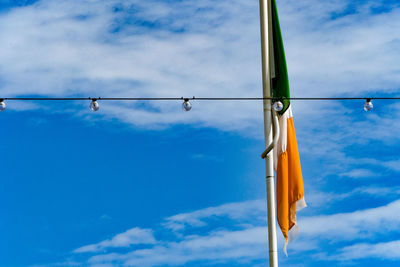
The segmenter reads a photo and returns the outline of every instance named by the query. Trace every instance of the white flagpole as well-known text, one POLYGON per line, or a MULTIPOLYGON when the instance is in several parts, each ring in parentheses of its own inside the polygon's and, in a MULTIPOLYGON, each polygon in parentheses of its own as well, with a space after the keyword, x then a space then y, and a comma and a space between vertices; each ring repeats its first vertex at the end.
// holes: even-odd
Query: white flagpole
MULTIPOLYGON (((271 97, 271 67, 274 67, 271 63, 272 53, 271 46, 272 48, 272 37, 271 0, 259 0, 260 6, 260 24, 261 34, 262 68, 263 92, 263 97, 267 98, 271 97)), ((274 175, 273 153, 269 153, 265 159, 266 161, 266 173, 267 195, 268 219, 268 231, 269 253, 269 267, 278 267, 277 239, 276 232, 275 192, 274 175)), ((264 100, 263 104, 264 108, 264 122, 265 144, 267 148, 273 142, 272 119, 273 114, 272 111, 272 100, 264 100)))

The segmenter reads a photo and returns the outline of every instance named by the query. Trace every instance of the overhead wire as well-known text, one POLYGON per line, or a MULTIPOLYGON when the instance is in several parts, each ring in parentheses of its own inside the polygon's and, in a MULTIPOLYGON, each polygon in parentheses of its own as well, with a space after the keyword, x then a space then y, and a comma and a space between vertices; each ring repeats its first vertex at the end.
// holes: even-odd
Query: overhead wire
POLYGON ((283 97, 198 97, 192 96, 194 97, 85 97, 87 98, 81 97, 10 97, 0 98, 0 111, 4 111, 7 106, 5 101, 91 101, 90 108, 93 111, 99 111, 99 105, 98 101, 174 101, 183 100, 182 109, 185 111, 190 111, 192 107, 190 100, 202 101, 251 101, 270 100, 274 102, 273 107, 275 111, 280 111, 285 107, 281 101, 285 100, 304 101, 321 101, 344 100, 365 100, 364 106, 364 110, 369 111, 373 109, 372 100, 400 100, 400 97, 291 97, 287 98, 283 97))
POLYGON ((341 100, 368 100, 366 99, 375 100, 400 100, 400 97, 291 97, 287 98, 271 97, 85 97, 87 98, 79 97, 5 97, 0 99, 0 101, 56 101, 85 101, 90 100, 95 101, 99 100, 104 101, 166 101, 189 100, 218 101, 244 101, 277 100, 287 100, 318 101, 341 100))

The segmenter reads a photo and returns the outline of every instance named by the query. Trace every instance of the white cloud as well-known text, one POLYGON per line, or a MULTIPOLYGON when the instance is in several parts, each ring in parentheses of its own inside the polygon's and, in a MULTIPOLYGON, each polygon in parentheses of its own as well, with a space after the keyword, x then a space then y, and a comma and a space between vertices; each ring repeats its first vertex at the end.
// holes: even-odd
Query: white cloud
POLYGON ((373 196, 386 196, 396 195, 394 196, 400 195, 400 187, 398 186, 388 187, 384 187, 374 186, 372 185, 368 187, 359 187, 353 190, 353 194, 359 193, 362 194, 367 194, 373 196))
POLYGON ((381 234, 385 234, 391 231, 398 231, 400 224, 400 217, 392 215, 400 208, 400 199, 385 206, 363 210, 361 209, 357 211, 349 213, 342 213, 329 215, 305 217, 299 217, 299 221, 302 231, 302 235, 312 238, 319 237, 319 239, 328 239, 332 241, 355 240, 353 239, 367 238, 381 234))
POLYGON ((354 169, 348 172, 342 173, 339 175, 342 176, 353 178, 360 178, 371 177, 375 177, 379 175, 377 174, 376 174, 370 170, 366 169, 354 169))
POLYGON ((374 244, 362 243, 342 248, 342 253, 335 258, 339 261, 344 261, 360 259, 371 258, 385 259, 396 260, 400 259, 400 249, 399 251, 400 244, 400 240, 394 241, 374 244))
MULTIPOLYGON (((146 267, 163 265, 180 266, 189 262, 198 261, 226 263, 233 261, 248 265, 266 259, 267 242, 266 211, 262 200, 244 202, 232 203, 177 215, 166 218, 167 223, 163 224, 161 229, 154 230, 165 233, 166 229, 179 230, 180 234, 173 237, 166 235, 156 242, 152 237, 152 231, 135 228, 94 245, 85 246, 74 251, 75 255, 84 252, 91 252, 82 265, 98 266, 102 264, 111 264, 111 266, 141 266, 146 267), (141 247, 131 248, 121 251, 115 249, 139 243, 147 244, 146 248, 141 247), (137 239, 138 233, 142 238, 137 239), (216 223, 215 219, 221 220, 216 223)), ((369 257, 390 258, 391 251, 399 243, 378 244, 357 244, 361 240, 369 241, 378 236, 391 236, 399 232, 400 220, 397 216, 392 216, 400 209, 400 199, 383 206, 351 212, 316 216, 298 216, 300 229, 300 235, 289 247, 289 253, 297 256, 305 253, 321 260, 331 260, 336 261, 339 257, 344 261, 369 257), (331 246, 331 254, 326 255, 321 248, 322 244, 331 246), (358 252, 366 250, 371 247, 366 256, 356 256, 358 252), (343 244, 344 241, 347 247, 343 249, 333 244, 343 244)), ((283 246, 283 239, 278 232, 279 247, 283 246)))
MULTIPOLYGON (((0 21, 5 27, 0 35, 1 39, 0 44, 0 76, 4 82, 2 93, 8 95, 34 94, 58 96, 62 95, 143 96, 157 97, 164 96, 223 96, 228 88, 230 94, 245 95, 260 94, 257 81, 258 43, 250 41, 258 38, 258 25, 251 14, 257 11, 255 3, 237 2, 231 6, 226 3, 215 3, 211 1, 166 4, 160 1, 154 1, 143 3, 139 1, 55 1, 41 0, 37 4, 13 10, 0 16, 0 21), (141 21, 158 24, 162 26, 146 28, 139 25, 141 21), (118 22, 126 20, 138 21, 137 24, 125 24, 118 22), (208 12, 198 11, 205 6, 210 6, 208 12), (113 13, 113 6, 117 6, 122 11, 113 13), (253 30, 248 30, 249 23, 253 24, 253 30), (256 66, 251 67, 253 58, 256 62, 256 66), (139 11, 131 13, 132 7, 139 11), (190 20, 186 14, 193 14, 190 20), (183 28, 183 32, 175 31, 183 28), (113 32, 116 27, 119 31, 113 32)), ((143 127, 152 127, 156 124, 168 125, 187 121, 177 104, 151 103, 154 111, 139 108, 134 105, 119 103, 119 109, 113 106, 108 112, 108 116, 143 127)), ((248 103, 236 105, 232 103, 220 104, 225 108, 217 107, 205 102, 201 111, 192 113, 191 122, 200 122, 208 126, 220 124, 225 129, 240 129, 253 126, 257 119, 244 114, 257 113, 257 108, 248 103), (224 116, 214 116, 222 112, 224 116), (230 120, 225 116, 231 114, 230 120)))
POLYGON ((108 239, 96 244, 88 245, 78 248, 74 250, 75 253, 94 252, 98 252, 109 248, 128 247, 132 245, 139 244, 155 244, 156 241, 153 235, 153 231, 149 229, 141 229, 136 227, 128 230, 125 232, 115 235, 112 239, 108 239))
POLYGON ((391 161, 388 161, 383 163, 384 166, 388 168, 399 172, 400 170, 400 160, 395 160, 391 161))
POLYGON ((225 217, 234 220, 243 222, 246 221, 246 218, 250 218, 254 224, 256 218, 262 224, 265 214, 259 212, 266 209, 266 205, 265 201, 259 200, 249 201, 238 203, 230 203, 215 207, 211 207, 204 209, 199 210, 192 212, 179 214, 169 217, 164 220, 166 221, 163 225, 167 228, 176 231, 183 230, 187 227, 201 227, 207 225, 207 220, 218 217, 225 217))
MULTIPOLYGON (((13 9, 0 15, 0 23, 4 26, 0 34, 0 79, 2 83, 2 95, 10 96, 31 94, 54 96, 147 96, 151 97, 170 96, 261 96, 258 1, 213 1, 169 2, 155 1, 119 0, 67 1, 41 0, 35 4, 13 9)), ((392 92, 400 82, 398 76, 400 55, 398 48, 399 8, 395 4, 385 13, 375 13, 371 10, 385 3, 370 1, 355 4, 351 1, 334 1, 326 2, 315 0, 303 1, 284 0, 278 2, 285 41, 293 96, 309 96, 358 95, 373 91, 392 92), (350 14, 344 13, 351 3, 356 11, 350 14)), ((154 128, 180 123, 187 123, 262 136, 261 103, 223 103, 196 102, 192 113, 183 115, 176 103, 156 103, 150 103, 150 109, 131 104, 104 104, 105 116, 138 126, 154 128)), ((314 110, 306 105, 296 103, 298 116, 314 110)))
POLYGON ((187 236, 183 241, 177 242, 170 242, 164 245, 158 245, 150 249, 144 249, 136 250, 126 254, 113 253, 109 254, 94 256, 89 259, 90 264, 114 262, 130 266, 139 266, 176 265, 182 265, 188 262, 197 260, 227 262, 239 260, 246 262, 252 261, 255 258, 263 257, 265 251, 266 229, 263 227, 254 227, 254 228, 237 231, 221 231, 213 232, 206 236, 187 236))

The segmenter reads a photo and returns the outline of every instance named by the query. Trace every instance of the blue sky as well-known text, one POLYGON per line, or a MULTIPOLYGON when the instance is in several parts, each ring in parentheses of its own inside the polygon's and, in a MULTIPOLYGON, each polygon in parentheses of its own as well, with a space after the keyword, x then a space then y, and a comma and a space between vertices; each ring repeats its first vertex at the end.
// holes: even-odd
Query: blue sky
MULTIPOLYGON (((6 111, 0 114, 3 129, 0 133, 1 160, 0 201, 0 266, 249 266, 265 266, 267 262, 267 238, 264 163, 260 158, 263 147, 262 104, 257 102, 220 102, 194 101, 191 112, 182 112, 179 102, 100 102, 100 110, 96 113, 89 111, 89 102, 8 102, 6 111)), ((261 96, 259 21, 258 1, 135 1, 103 0, 81 1, 38 0, 34 1, 3 1, 0 5, 0 97, 25 96, 186 97, 261 96)), ((400 220, 397 214, 400 208, 399 156, 400 142, 400 104, 395 101, 374 101, 374 111, 367 113, 362 110, 363 101, 315 102, 293 102, 295 122, 301 157, 308 207, 299 213, 300 235, 288 248, 289 258, 279 251, 279 260, 282 266, 397 266, 400 259, 400 220)), ((400 4, 396 1, 303 1, 281 0, 278 4, 285 43, 292 94, 297 97, 378 96, 398 96, 399 77, 400 4)), ((283 248, 283 238, 278 233, 278 247, 283 248)))

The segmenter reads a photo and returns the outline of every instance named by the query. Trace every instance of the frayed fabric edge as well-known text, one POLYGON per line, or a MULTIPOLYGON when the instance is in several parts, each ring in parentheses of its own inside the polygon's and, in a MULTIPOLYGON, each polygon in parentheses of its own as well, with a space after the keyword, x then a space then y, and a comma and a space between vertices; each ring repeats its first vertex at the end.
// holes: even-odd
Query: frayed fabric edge
MULTIPOLYGON (((283 251, 287 258, 288 256, 287 249, 288 243, 292 242, 297 236, 299 233, 299 228, 296 220, 292 221, 294 223, 293 227, 289 230, 288 235, 288 239, 286 240, 285 238, 285 244, 283 250, 283 251)), ((307 207, 304 197, 303 198, 295 202, 296 208, 296 213, 301 210, 307 207)), ((291 215, 290 217, 292 217, 291 215)))

